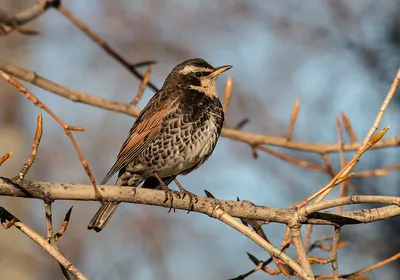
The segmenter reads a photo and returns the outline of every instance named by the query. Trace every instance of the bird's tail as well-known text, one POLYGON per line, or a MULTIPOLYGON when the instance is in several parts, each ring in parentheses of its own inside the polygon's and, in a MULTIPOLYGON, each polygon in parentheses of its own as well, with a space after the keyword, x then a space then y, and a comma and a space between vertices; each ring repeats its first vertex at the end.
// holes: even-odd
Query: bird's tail
POLYGON ((100 232, 105 226, 119 205, 119 202, 105 202, 99 209, 91 220, 88 226, 89 231, 90 230, 92 229, 96 231, 96 232, 100 232))
MULTIPOLYGON (((91 220, 88 226, 88 230, 95 230, 96 232, 100 232, 104 228, 119 205, 119 202, 104 202, 103 204, 91 220)), ((160 184, 158 180, 154 177, 149 177, 151 178, 146 179, 142 187, 145 188, 155 189, 159 188, 160 184)), ((167 186, 171 181, 173 181, 176 176, 169 176, 171 177, 166 177, 162 179, 167 186)), ((142 180, 139 178, 132 186, 136 186, 140 184, 142 180)), ((115 185, 122 185, 119 179, 115 185)))
MULTIPOLYGON (((94 230, 99 233, 106 225, 116 210, 120 203, 118 202, 104 202, 102 205, 93 217, 89 223, 87 228, 90 230, 94 230)), ((142 176, 133 173, 129 179, 132 183, 128 185, 134 187, 140 184, 143 180, 142 176)), ((119 177, 115 184, 115 185, 120 186, 127 186, 126 178, 122 178, 121 176, 125 171, 123 168, 118 175, 119 177)), ((105 184, 109 178, 108 174, 99 185, 105 184)))

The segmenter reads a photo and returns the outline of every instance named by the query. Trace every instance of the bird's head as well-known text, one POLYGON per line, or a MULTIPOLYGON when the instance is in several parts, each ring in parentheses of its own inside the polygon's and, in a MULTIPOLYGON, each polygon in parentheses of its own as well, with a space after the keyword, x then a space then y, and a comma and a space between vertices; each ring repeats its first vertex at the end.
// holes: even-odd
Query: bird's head
POLYGON ((219 67, 214 67, 204 60, 200 58, 193 58, 185 61, 175 67, 167 78, 164 85, 175 86, 183 88, 193 89, 201 92, 210 97, 217 96, 215 83, 217 76, 224 72, 228 70, 233 67, 230 65, 226 65, 219 67))

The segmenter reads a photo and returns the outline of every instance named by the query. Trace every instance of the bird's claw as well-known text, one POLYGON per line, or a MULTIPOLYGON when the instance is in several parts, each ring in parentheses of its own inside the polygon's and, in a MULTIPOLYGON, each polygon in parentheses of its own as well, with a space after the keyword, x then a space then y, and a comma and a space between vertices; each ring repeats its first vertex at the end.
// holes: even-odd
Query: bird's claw
POLYGON ((164 203, 166 203, 169 199, 170 203, 170 206, 168 212, 169 214, 173 208, 174 212, 175 212, 175 208, 173 206, 173 195, 171 190, 167 188, 167 189, 164 190, 165 194, 165 198, 163 202, 164 203))
POLYGON ((180 188, 179 197, 179 199, 184 199, 186 196, 186 194, 189 198, 189 209, 187 213, 188 213, 193 210, 194 206, 194 204, 198 202, 198 196, 188 191, 183 188, 180 188))
POLYGON ((189 198, 189 208, 187 213, 188 213, 193 210, 194 206, 194 204, 198 202, 198 196, 186 190, 180 183, 177 179, 174 179, 174 180, 180 191, 178 195, 179 199, 184 199, 186 196, 186 194, 189 198))

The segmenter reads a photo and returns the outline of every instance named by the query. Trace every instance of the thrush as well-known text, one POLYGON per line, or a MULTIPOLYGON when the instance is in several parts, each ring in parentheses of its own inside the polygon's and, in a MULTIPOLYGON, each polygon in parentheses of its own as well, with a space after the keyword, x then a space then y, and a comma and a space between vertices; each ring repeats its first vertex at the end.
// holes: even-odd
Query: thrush
MULTIPOLYGON (((104 184, 118 171, 118 178, 115 185, 136 187, 143 182, 142 188, 162 189, 166 192, 166 200, 169 190, 167 186, 179 175, 185 175, 201 166, 211 156, 221 132, 224 120, 224 114, 216 90, 216 77, 233 66, 227 65, 215 68, 203 59, 195 58, 184 61, 175 67, 167 77, 162 87, 150 100, 141 112, 130 130, 128 137, 122 146, 115 163, 100 184, 104 184)), ((98 232, 102 230, 118 206, 119 202, 105 202, 97 212, 88 225, 88 229, 93 229, 98 232)), ((177 184, 183 194, 188 193, 181 185, 177 184)))

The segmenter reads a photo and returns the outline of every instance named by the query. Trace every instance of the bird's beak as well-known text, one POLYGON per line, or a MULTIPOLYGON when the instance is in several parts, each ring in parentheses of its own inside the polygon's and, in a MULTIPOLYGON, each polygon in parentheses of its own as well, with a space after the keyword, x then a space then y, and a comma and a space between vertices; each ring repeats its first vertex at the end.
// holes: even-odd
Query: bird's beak
POLYGON ((213 78, 228 70, 234 66, 228 65, 224 65, 226 66, 222 66, 215 69, 209 76, 212 78, 213 78))

